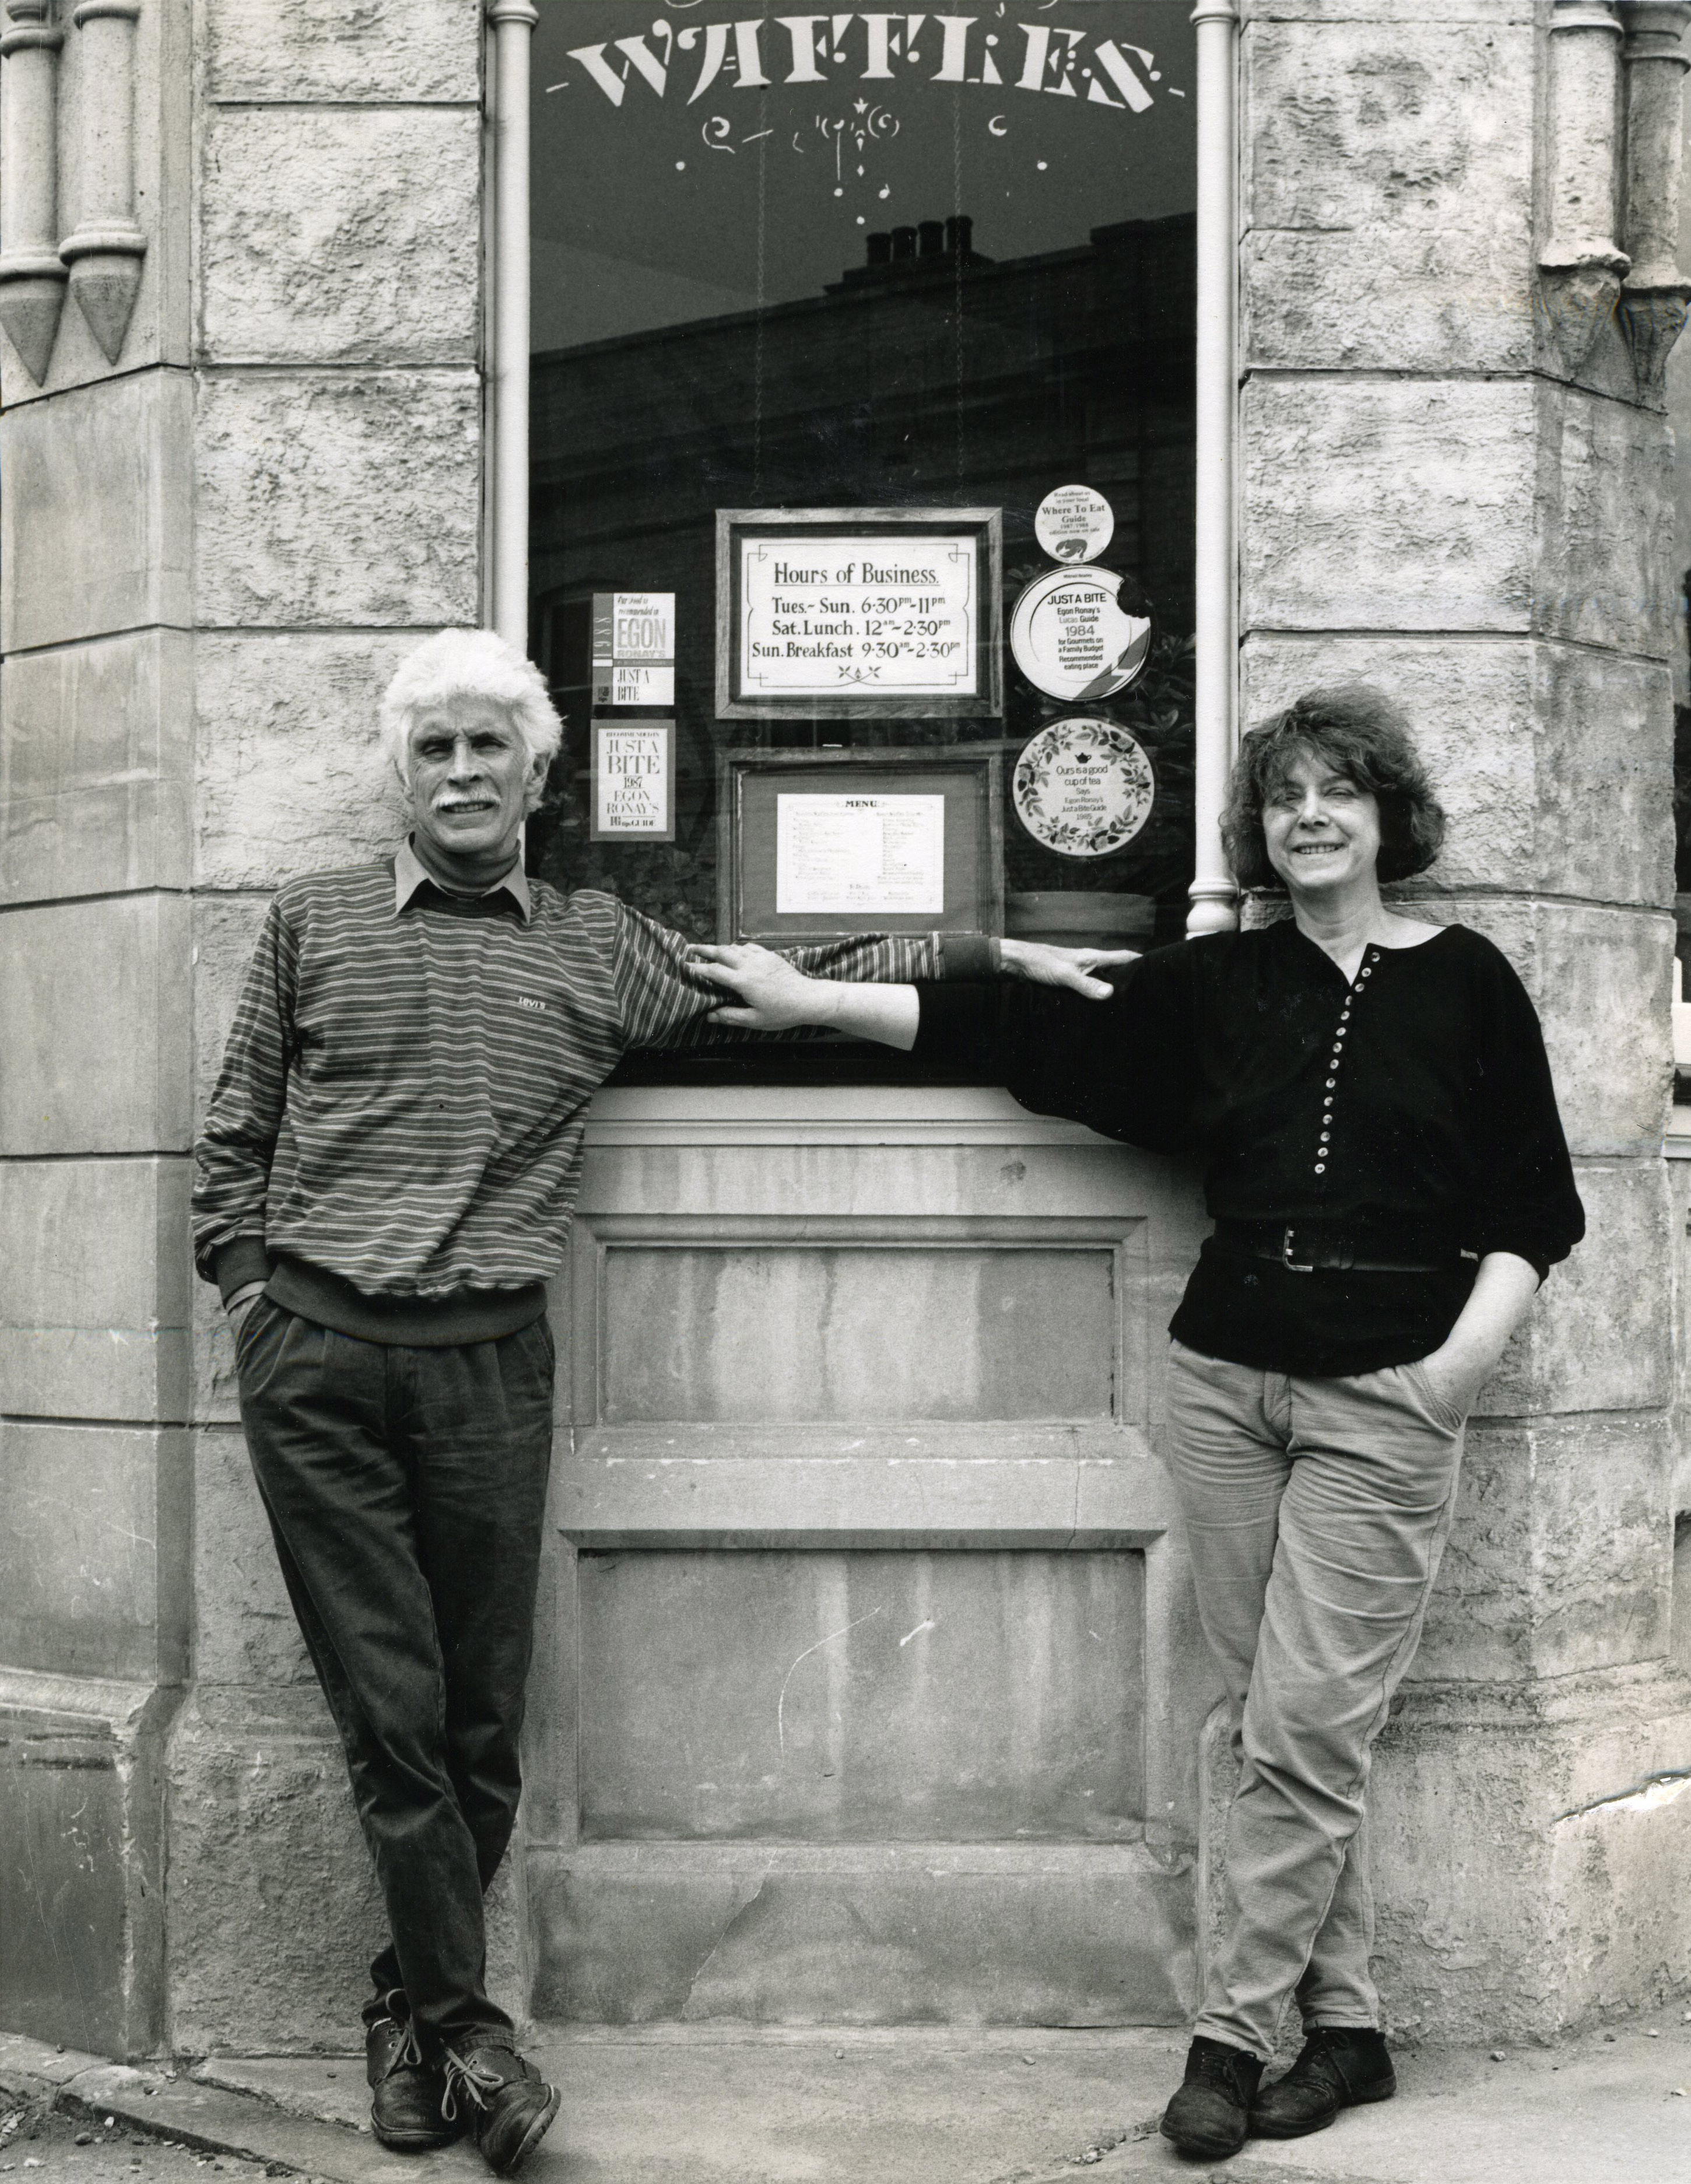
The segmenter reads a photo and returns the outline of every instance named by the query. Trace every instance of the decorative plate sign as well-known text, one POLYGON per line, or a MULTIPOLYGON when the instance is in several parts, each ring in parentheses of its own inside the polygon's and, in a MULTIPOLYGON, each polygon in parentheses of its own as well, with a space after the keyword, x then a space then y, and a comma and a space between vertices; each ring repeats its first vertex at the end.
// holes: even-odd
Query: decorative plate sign
POLYGON ((1074 716, 1054 722, 1033 737, 1017 759, 1012 794, 1018 816, 1031 835, 1044 847, 1064 857, 1091 859, 1109 855, 1129 844, 1145 825, 1154 803, 1155 784, 1151 762, 1137 738, 1126 728, 1102 718, 1074 716))
POLYGON ((1042 500, 1035 515, 1035 530, 1039 546, 1055 560, 1069 564, 1093 561, 1109 545, 1114 532, 1114 515, 1110 504, 1104 496, 1087 486, 1077 484, 1057 488, 1042 500))
POLYGON ((1016 665, 1035 688, 1061 700, 1109 699, 1128 686, 1141 672, 1149 654, 1153 625, 1143 596, 1132 579, 1110 570, 1082 566, 1051 569, 1026 585, 1015 603, 1010 622, 1010 644, 1016 665))

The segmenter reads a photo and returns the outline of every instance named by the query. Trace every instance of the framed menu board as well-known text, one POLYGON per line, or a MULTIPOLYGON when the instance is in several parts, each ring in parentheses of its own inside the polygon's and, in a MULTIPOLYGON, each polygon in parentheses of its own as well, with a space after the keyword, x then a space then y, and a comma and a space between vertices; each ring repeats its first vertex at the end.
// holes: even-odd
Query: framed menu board
POLYGON ((996 933, 1003 930, 1004 881, 1000 755, 994 748, 845 752, 727 750, 721 755, 720 780, 719 937, 787 945, 864 933, 996 933))
POLYGON ((719 718, 998 717, 1004 710, 1000 616, 1002 512, 987 508, 860 509, 718 510, 716 709, 719 718))

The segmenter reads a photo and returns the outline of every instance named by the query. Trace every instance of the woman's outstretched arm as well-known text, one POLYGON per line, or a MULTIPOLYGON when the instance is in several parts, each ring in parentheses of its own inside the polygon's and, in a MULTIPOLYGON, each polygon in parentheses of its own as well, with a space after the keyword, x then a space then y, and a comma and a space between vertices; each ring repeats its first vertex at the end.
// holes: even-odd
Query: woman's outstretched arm
MULTIPOLYGON (((697 946, 691 953, 694 968, 733 998, 711 1012, 713 1021, 727 1028, 769 1032, 815 1027, 908 1050, 914 1045, 921 1022, 920 994, 915 985, 850 983, 810 978, 782 956, 754 944, 697 946)), ((1115 989, 1093 974, 1096 968, 1136 960, 1132 951, 1070 950, 1006 939, 998 944, 1002 972, 1039 984, 1067 989, 1099 1001, 1110 999, 1115 989)))

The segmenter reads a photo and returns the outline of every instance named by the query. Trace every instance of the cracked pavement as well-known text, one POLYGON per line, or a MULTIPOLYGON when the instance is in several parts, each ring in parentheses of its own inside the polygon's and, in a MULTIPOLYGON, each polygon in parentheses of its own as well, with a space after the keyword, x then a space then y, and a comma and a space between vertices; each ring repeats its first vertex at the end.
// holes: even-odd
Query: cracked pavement
MULTIPOLYGON (((565 2090, 561 2120, 523 2173, 527 2184, 1070 2184, 1081 2176, 1223 2184, 1636 2184, 1638 2177, 1691 2177, 1691 2012, 1684 2003, 1544 2048, 1399 2051, 1399 2098, 1342 2116, 1329 2131, 1289 2143, 1254 2141, 1229 2163, 1183 2162, 1155 2131, 1162 2103, 1179 2075, 1185 2037, 1173 2031, 1076 2031, 944 2028, 754 2028, 737 2024, 536 2029, 528 2050, 565 2090)), ((487 2173, 469 2145, 410 2159, 386 2153, 368 2137, 362 2057, 225 2058, 129 2069, 0 2035, 0 2169, 10 2184, 199 2184, 287 2175, 340 2184, 481 2184, 487 2173)))

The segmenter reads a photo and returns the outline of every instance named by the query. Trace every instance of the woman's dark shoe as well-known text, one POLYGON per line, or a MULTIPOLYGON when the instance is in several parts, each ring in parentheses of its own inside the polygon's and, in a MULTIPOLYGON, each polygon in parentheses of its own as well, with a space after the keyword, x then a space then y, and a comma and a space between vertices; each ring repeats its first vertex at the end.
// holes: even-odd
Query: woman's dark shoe
POLYGON ((440 2069, 425 2064, 403 1992, 395 1989, 383 1997, 383 2012, 368 2025, 366 2036, 367 2077, 371 2088, 371 2127, 375 2138, 386 2148, 397 2152, 426 2152, 449 2145, 459 2137, 459 2126, 443 2117, 441 2103, 445 2084, 440 2069))
POLYGON ((1183 2082, 1170 2103, 1161 2120, 1160 2130, 1182 2153, 1210 2158, 1222 2158, 1239 2150, 1251 2126, 1252 2104, 1264 2064, 1248 2051, 1199 2035, 1189 2047, 1183 2082))
POLYGON ((489 2030, 468 2034, 444 2048, 443 2061, 448 2083, 442 2110, 449 2121, 461 2114, 470 2120, 478 2148, 495 2175, 511 2175, 540 2141, 558 2112, 561 2095, 522 2057, 503 2031, 489 2030))
POLYGON ((1390 2099, 1397 2089, 1394 2072, 1382 2034, 1371 2028, 1314 2026, 1308 2030, 1304 2047, 1295 2062, 1280 2079, 1260 2092, 1250 2108, 1249 2129, 1254 2135, 1273 2138, 1292 2138, 1327 2127, 1344 2107, 1390 2099))

